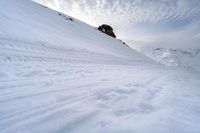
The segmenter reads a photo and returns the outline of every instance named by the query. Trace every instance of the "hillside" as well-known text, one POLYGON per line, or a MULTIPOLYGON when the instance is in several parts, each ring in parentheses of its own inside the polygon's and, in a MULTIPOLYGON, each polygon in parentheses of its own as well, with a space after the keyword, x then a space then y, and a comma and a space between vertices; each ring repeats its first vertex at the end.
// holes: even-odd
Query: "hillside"
POLYGON ((100 32, 94 28, 74 18, 52 10, 28 0, 1 0, 0 3, 0 107, 0 133, 108 133, 176 133, 199 133, 200 129, 199 125, 200 121, 200 100, 199 81, 200 75, 194 71, 189 71, 184 69, 164 66, 157 63, 148 57, 128 47, 118 40, 108 36, 100 32))
POLYGON ((200 73, 200 49, 198 48, 187 48, 183 49, 179 48, 180 49, 174 48, 176 49, 168 48, 155 48, 145 47, 138 50, 142 53, 146 55, 160 63, 169 66, 174 66, 181 67, 186 69, 190 69, 195 71, 199 71, 200 73))
POLYGON ((138 60, 144 60, 145 57, 129 48, 125 46, 119 41, 111 38, 94 29, 94 28, 82 22, 81 22, 74 18, 67 16, 63 14, 49 9, 42 6, 29 1, 20 0, 16 2, 12 0, 3 0, 1 3, 1 14, 0 19, 4 20, 0 26, 1 30, 0 33, 1 41, 17 41, 21 44, 18 45, 23 45, 23 43, 28 43, 28 45, 40 48, 40 47, 55 48, 63 50, 73 50, 87 52, 103 53, 103 54, 116 56, 120 58, 125 58, 130 60, 135 59, 136 56, 138 60))
POLYGON ((172 47, 162 46, 140 46, 134 45, 134 42, 129 40, 126 40, 126 41, 132 48, 141 53, 145 55, 159 63, 168 66, 173 66, 186 69, 186 70, 200 72, 200 48, 194 47, 177 48, 176 46, 172 47))

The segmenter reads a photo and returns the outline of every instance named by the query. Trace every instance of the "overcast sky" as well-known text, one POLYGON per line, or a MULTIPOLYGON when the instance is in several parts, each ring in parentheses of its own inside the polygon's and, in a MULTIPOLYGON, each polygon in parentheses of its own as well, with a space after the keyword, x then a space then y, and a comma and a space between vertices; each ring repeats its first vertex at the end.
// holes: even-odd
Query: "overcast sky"
POLYGON ((158 45, 170 47, 176 46, 177 47, 200 47, 200 0, 33 0, 54 9, 62 12, 69 15, 81 20, 93 26, 97 26, 104 23, 111 25, 116 33, 118 38, 131 40, 139 45, 158 45))

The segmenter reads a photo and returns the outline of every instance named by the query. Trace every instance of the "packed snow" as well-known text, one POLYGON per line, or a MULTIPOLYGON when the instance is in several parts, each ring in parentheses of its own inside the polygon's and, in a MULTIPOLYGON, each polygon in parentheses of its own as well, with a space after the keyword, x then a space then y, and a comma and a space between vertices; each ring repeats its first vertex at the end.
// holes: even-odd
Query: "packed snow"
POLYGON ((141 54, 128 47, 118 40, 110 37, 100 32, 94 28, 76 19, 27 0, 1 0, 0 3, 0 107, 0 133, 200 133, 200 127, 199 125, 200 121, 200 74, 192 70, 176 67, 164 66, 141 54))

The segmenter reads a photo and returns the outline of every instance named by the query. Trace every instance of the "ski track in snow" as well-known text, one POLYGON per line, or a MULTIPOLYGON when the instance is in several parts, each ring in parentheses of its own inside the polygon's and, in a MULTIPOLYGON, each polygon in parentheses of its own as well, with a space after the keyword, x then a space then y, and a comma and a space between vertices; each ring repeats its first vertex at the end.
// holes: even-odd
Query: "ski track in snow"
POLYGON ((67 63, 72 61, 73 62, 82 62, 80 61, 87 62, 94 62, 97 60, 102 61, 102 63, 107 63, 111 61, 115 62, 119 62, 120 59, 114 58, 115 59, 114 61, 111 55, 109 55, 93 53, 90 52, 85 50, 78 50, 68 49, 70 50, 59 49, 48 47, 43 44, 39 45, 36 42, 35 44, 27 42, 21 41, 11 40, 5 39, 1 39, 0 52, 1 52, 0 57, 2 63, 7 62, 13 62, 11 61, 18 62, 32 62, 36 61, 38 63, 53 62, 51 63, 60 62, 67 63), (87 58, 91 55, 95 55, 94 56, 93 58, 87 58), (67 56, 67 60, 65 59, 67 56), (16 44, 17 42, 17 46, 16 44))
MULTIPOLYGON (((156 121, 163 120, 160 125, 160 129, 151 129, 156 132, 160 132, 163 128, 168 127, 168 132, 174 126, 169 123, 165 125, 165 118, 169 116, 166 120, 171 119, 170 115, 179 110, 186 108, 185 106, 177 105, 178 102, 189 104, 198 110, 199 104, 198 100, 195 104, 189 102, 189 99, 180 97, 177 95, 189 95, 192 99, 196 99, 199 94, 197 91, 191 94, 185 84, 181 85, 185 79, 182 75, 174 74, 179 70, 170 69, 166 71, 164 67, 157 65, 148 64, 148 67, 137 62, 132 63, 129 61, 120 59, 120 58, 107 55, 101 55, 84 51, 62 50, 45 47, 44 45, 35 45, 31 47, 25 46, 24 42, 12 42, 8 40, 1 40, 1 44, 0 48, 1 53, 0 96, 0 120, 0 133, 6 133, 35 132, 40 133, 49 132, 72 132, 72 133, 84 131, 93 133, 98 132, 112 131, 114 126, 116 128, 123 122, 135 123, 135 125, 128 125, 129 129, 133 128, 136 132, 147 132, 138 128, 141 126, 147 126, 151 125, 153 128, 156 121), (184 87, 185 91, 178 92, 181 88, 179 87, 184 87), (150 117, 149 123, 144 120, 150 117), (157 113, 159 117, 154 117, 157 113), (170 84, 175 81, 178 83, 170 84), (16 46, 11 44, 17 43, 16 46), (173 90, 174 86, 178 87, 173 90)), ((187 121, 192 123, 193 119, 189 117, 187 121)), ((180 120, 183 117, 180 112, 180 120)), ((191 110, 190 113, 197 110, 191 110)), ((199 131, 196 128, 194 132, 199 131)), ((195 122, 199 122, 198 118, 195 122)))
POLYGON ((74 18, 70 21, 68 16, 57 12, 26 0, 1 0, 0 5, 0 45, 0 133, 200 133, 200 100, 199 82, 200 74, 196 71, 173 67, 159 65, 152 60, 122 44, 119 40, 110 37, 85 24, 74 18))

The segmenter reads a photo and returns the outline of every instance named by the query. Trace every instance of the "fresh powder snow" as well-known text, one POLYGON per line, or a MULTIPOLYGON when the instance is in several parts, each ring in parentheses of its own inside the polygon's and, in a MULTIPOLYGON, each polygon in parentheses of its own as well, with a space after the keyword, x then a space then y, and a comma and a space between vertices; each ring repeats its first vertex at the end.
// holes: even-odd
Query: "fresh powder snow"
POLYGON ((0 3, 0 105, 0 133, 200 133, 200 75, 199 71, 178 67, 162 65, 128 47, 118 40, 104 34, 92 27, 74 18, 50 9, 28 0, 1 0, 0 3))

